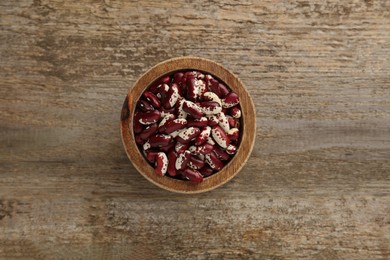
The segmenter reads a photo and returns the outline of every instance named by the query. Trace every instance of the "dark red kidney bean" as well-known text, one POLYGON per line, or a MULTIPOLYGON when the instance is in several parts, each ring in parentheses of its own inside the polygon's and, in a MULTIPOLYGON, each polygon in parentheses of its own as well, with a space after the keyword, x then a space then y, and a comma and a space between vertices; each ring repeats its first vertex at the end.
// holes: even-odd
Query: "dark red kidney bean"
POLYGON ((226 115, 227 118, 229 123, 230 128, 236 128, 235 125, 236 125, 236 121, 235 118, 231 117, 230 115, 226 115))
POLYGON ((219 122, 218 118, 214 115, 210 117, 209 116, 209 120, 208 118, 209 122, 208 125, 212 127, 216 126, 220 123, 219 122))
POLYGON ((170 87, 165 97, 164 104, 164 106, 166 109, 174 107, 178 99, 181 97, 180 92, 179 86, 175 83, 173 83, 170 87))
POLYGON ((184 153, 189 147, 189 143, 183 144, 179 142, 176 142, 175 147, 175 151, 178 153, 184 153))
POLYGON ((186 128, 180 131, 177 137, 176 136, 177 141, 178 141, 184 144, 187 143, 188 143, 195 138, 200 134, 200 132, 199 128, 193 127, 188 127, 190 128, 186 128))
POLYGON ((219 147, 216 146, 214 150, 213 151, 217 156, 220 160, 225 160, 223 161, 229 160, 230 157, 228 153, 227 153, 219 147))
POLYGON ((239 104, 239 98, 237 94, 233 92, 228 93, 230 94, 225 95, 227 96, 222 100, 222 106, 225 108, 230 108, 239 104))
POLYGON ((229 122, 227 118, 223 112, 219 112, 221 113, 216 114, 216 118, 218 119, 218 123, 221 128, 226 132, 227 132, 231 129, 230 128, 229 122))
POLYGON ((234 141, 238 140, 239 136, 239 129, 235 128, 231 128, 227 133, 230 140, 230 141, 234 141))
POLYGON ((187 124, 187 120, 182 118, 178 118, 178 119, 171 120, 166 123, 165 126, 165 133, 169 134, 177 130, 183 129, 187 124))
POLYGON ((231 144, 230 143, 226 149, 226 153, 230 154, 231 155, 235 154, 237 150, 237 147, 235 145, 231 144))
POLYGON ((177 158, 177 154, 173 149, 168 152, 168 169, 167 171, 170 176, 176 176, 177 174, 175 166, 176 158, 177 158))
POLYGON ((137 117, 139 122, 140 123, 144 125, 148 125, 156 123, 160 118, 161 114, 161 112, 157 110, 152 110, 154 111, 146 112, 139 112, 137 117))
POLYGON ((159 121, 158 130, 159 132, 164 133, 166 129, 166 127, 168 123, 169 122, 174 120, 175 119, 175 115, 173 114, 166 114, 160 122, 159 121))
POLYGON ((212 136, 214 140, 217 144, 223 148, 226 148, 227 146, 230 142, 230 140, 226 132, 219 126, 215 126, 211 131, 212 136))
POLYGON ((156 90, 156 93, 153 93, 157 96, 156 97, 160 99, 160 105, 161 103, 163 104, 165 103, 166 97, 169 90, 169 85, 167 84, 162 84, 158 86, 156 90))
POLYGON ((234 118, 240 118, 241 116, 241 111, 239 107, 237 106, 233 106, 235 107, 232 107, 228 113, 230 115, 234 118))
POLYGON ((177 159, 176 157, 175 166, 176 170, 182 170, 186 168, 191 156, 191 152, 187 150, 183 153, 179 153, 177 159))
POLYGON ((154 110, 154 108, 148 101, 144 100, 139 100, 137 106, 141 111, 146 112, 154 110))
POLYGON ((223 84, 218 82, 218 81, 214 79, 210 79, 209 90, 217 94, 219 98, 223 98, 229 93, 229 89, 223 84))
POLYGON ((205 144, 197 146, 193 146, 189 148, 192 153, 195 154, 207 154, 211 153, 214 149, 214 145, 207 143, 205 143, 205 144))
POLYGON ((145 140, 149 138, 149 137, 157 132, 158 127, 157 123, 153 123, 155 124, 148 125, 139 135, 141 138, 141 139, 145 140))
POLYGON ((190 160, 189 158, 189 162, 188 164, 190 168, 195 169, 201 169, 203 166, 204 168, 205 162, 198 157, 196 156, 191 155, 190 160))
POLYGON ((187 127, 195 127, 202 128, 208 125, 209 120, 205 117, 202 117, 198 119, 194 119, 188 118, 187 121, 187 127))
POLYGON ((140 134, 136 134, 135 137, 135 142, 139 145, 143 145, 145 142, 145 140, 141 138, 140 134))
POLYGON ((205 102, 200 102, 201 111, 206 114, 216 114, 222 111, 222 107, 219 104, 219 103, 212 101, 203 101, 205 102))
POLYGON ((171 80, 170 76, 168 75, 166 76, 165 76, 159 79, 152 84, 148 89, 150 91, 155 94, 159 92, 158 89, 159 86, 163 84, 169 84, 171 80))
POLYGON ((173 149, 174 149, 175 143, 176 142, 171 141, 173 142, 171 142, 168 144, 164 146, 159 147, 160 150, 164 152, 168 152, 173 149))
POLYGON ((195 101, 198 96, 198 87, 196 81, 198 80, 193 77, 191 77, 187 76, 187 91, 186 95, 187 99, 191 101, 195 101))
POLYGON ((147 150, 149 151, 145 151, 145 156, 147 160, 151 163, 154 163, 155 162, 155 158, 158 152, 159 151, 147 150))
POLYGON ((155 172, 160 176, 164 176, 167 171, 168 167, 168 159, 165 153, 163 152, 158 152, 155 158, 155 172))
POLYGON ((206 84, 204 80, 200 79, 199 78, 197 82, 198 88, 198 97, 200 97, 204 95, 204 92, 205 94, 208 90, 208 87, 207 89, 206 84))
POLYGON ((200 73, 196 71, 187 71, 186 73, 185 71, 185 76, 187 79, 190 78, 197 78, 200 73))
POLYGON ((164 76, 160 79, 160 81, 161 83, 168 84, 171 82, 171 77, 168 75, 164 76))
POLYGON ((190 101, 185 101, 183 104, 183 110, 189 114, 194 118, 196 119, 200 119, 203 115, 202 109, 196 104, 190 101))
POLYGON ((156 95, 149 91, 147 91, 143 93, 143 97, 155 108, 157 109, 161 106, 161 102, 160 101, 156 95))
POLYGON ((173 138, 169 135, 159 134, 158 134, 151 136, 148 141, 151 147, 161 147, 166 146, 171 143, 172 139, 173 138))
POLYGON ((205 75, 204 79, 207 87, 209 88, 209 87, 211 83, 210 81, 213 79, 214 79, 211 75, 207 74, 208 75, 205 75))
POLYGON ((224 97, 230 93, 229 89, 223 84, 221 83, 219 83, 218 87, 222 97, 224 97))
MULTIPOLYGON (((164 117, 168 114, 176 115, 177 113, 176 114, 176 109, 175 107, 167 109, 163 107, 160 107, 159 111, 161 112, 162 117, 164 117)), ((176 116, 175 117, 176 119, 176 116)))
POLYGON ((189 168, 185 168, 181 173, 182 174, 186 177, 191 181, 195 183, 201 183, 203 180, 203 176, 197 171, 189 168))
POLYGON ((224 163, 219 159, 215 153, 209 153, 211 154, 206 154, 205 157, 206 162, 213 170, 217 170, 218 171, 222 169, 224 165, 224 163))
POLYGON ((134 133, 138 134, 139 133, 142 131, 144 126, 139 122, 140 117, 141 113, 140 115, 141 112, 136 112, 134 116, 133 127, 133 129, 134 133))
POLYGON ((206 164, 205 166, 198 170, 204 177, 207 177, 213 174, 214 173, 213 169, 212 169, 206 164))
POLYGON ((211 132, 211 127, 209 126, 205 126, 207 127, 204 127, 196 139, 194 144, 197 146, 201 145, 206 142, 208 137, 210 136, 211 132))
POLYGON ((180 86, 182 85, 182 81, 184 74, 183 72, 176 72, 173 77, 173 82, 179 85, 180 86))

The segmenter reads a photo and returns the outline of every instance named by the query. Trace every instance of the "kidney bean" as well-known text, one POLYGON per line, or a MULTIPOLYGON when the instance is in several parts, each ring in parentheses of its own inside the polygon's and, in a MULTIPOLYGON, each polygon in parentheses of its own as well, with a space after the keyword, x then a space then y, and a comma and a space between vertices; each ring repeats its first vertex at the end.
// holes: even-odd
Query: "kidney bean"
POLYGON ((192 116, 193 118, 198 119, 202 117, 203 115, 202 109, 196 104, 190 101, 184 101, 183 106, 182 105, 183 110, 192 116))
POLYGON ((157 87, 155 92, 153 92, 160 100, 161 98, 161 102, 159 103, 165 103, 166 96, 169 90, 169 85, 167 84, 161 84, 158 86, 157 87))
POLYGON ((160 150, 164 152, 168 152, 173 149, 174 149, 175 143, 173 142, 171 142, 166 145, 159 147, 160 150))
POLYGON ((208 115, 212 114, 216 114, 221 112, 222 110, 222 108, 217 102, 213 101, 205 101, 200 103, 200 106, 203 113, 208 115))
POLYGON ((208 118, 209 122, 209 126, 213 127, 218 125, 219 123, 219 122, 218 118, 214 115, 213 115, 208 118))
POLYGON ((208 137, 210 136, 211 132, 211 127, 209 126, 205 126, 207 127, 204 127, 196 139, 194 144, 197 146, 201 145, 206 142, 208 137))
POLYGON ((156 134, 156 135, 151 136, 148 140, 151 147, 159 147, 166 146, 172 141, 172 137, 169 135, 160 134, 156 134))
POLYGON ((229 114, 234 118, 240 118, 241 116, 241 112, 240 108, 239 108, 236 106, 235 106, 230 109, 230 113, 229 114))
POLYGON ((222 161, 219 159, 215 153, 209 153, 211 154, 206 154, 205 157, 206 163, 214 170, 218 170, 218 171, 222 169, 224 165, 222 161))
POLYGON ((198 157, 191 155, 190 160, 189 158, 188 166, 193 169, 197 170, 202 168, 203 166, 204 168, 205 162, 198 157))
POLYGON ((224 130, 219 126, 217 126, 213 128, 211 132, 212 134, 212 136, 215 142, 223 148, 227 148, 228 144, 229 144, 230 140, 228 136, 224 130))
POLYGON ((176 163, 177 154, 174 150, 170 150, 168 154, 168 167, 167 171, 170 176, 176 176, 177 172, 176 174, 175 162, 176 163))
POLYGON ((183 77, 184 77, 184 73, 182 72, 176 72, 173 77, 173 82, 179 85, 180 86, 181 86, 183 77))
POLYGON ((197 83, 197 79, 191 76, 188 76, 187 74, 187 91, 186 95, 187 99, 191 101, 195 101, 197 99, 199 91, 199 88, 197 83))
POLYGON ((175 147, 175 151, 178 153, 184 153, 189 147, 190 146, 189 143, 184 144, 180 142, 176 142, 175 147))
POLYGON ((158 152, 155 158, 155 171, 158 175, 163 176, 164 176, 167 171, 168 167, 168 159, 165 153, 163 152, 158 152))
POLYGON ((155 95, 151 92, 149 91, 147 91, 143 93, 144 98, 155 108, 158 109, 161 105, 161 103, 159 99, 158 99, 156 95, 155 95))
POLYGON ((189 150, 194 154, 200 155, 201 154, 207 154, 211 153, 214 149, 214 145, 208 144, 210 143, 205 143, 205 144, 197 146, 193 146, 189 147, 189 150))
POLYGON ((186 128, 180 131, 177 137, 176 136, 177 141, 181 142, 182 143, 187 143, 191 141, 193 139, 198 135, 200 134, 200 132, 199 128, 193 127, 188 127, 190 128, 186 128))
POLYGON ((230 140, 230 141, 234 141, 238 140, 239 136, 239 129, 235 128, 231 128, 227 133, 230 140))
POLYGON ((138 134, 139 133, 143 130, 143 126, 139 121, 141 113, 142 112, 136 112, 134 117, 133 124, 133 129, 134 133, 138 134))
POLYGON ((230 92, 228 88, 223 84, 214 79, 211 79, 210 81, 210 85, 209 87, 211 91, 217 94, 219 98, 223 98, 230 92))
POLYGON ((143 145, 145 142, 145 140, 141 138, 140 134, 136 134, 138 135, 135 135, 135 142, 139 145, 143 145))
POLYGON ((139 123, 141 123, 143 125, 148 125, 156 123, 160 118, 161 112, 157 110, 152 110, 154 111, 146 112, 139 112, 137 118, 139 118, 139 123))
POLYGON ((173 132, 184 128, 187 124, 187 120, 182 118, 178 118, 170 121, 166 123, 165 128, 165 133, 169 134, 173 132))
POLYGON ((195 183, 201 183, 203 180, 203 176, 197 171, 190 168, 185 168, 183 172, 182 170, 182 174, 186 177, 191 181, 195 183))
POLYGON ((180 99, 179 97, 179 100, 177 102, 177 108, 178 112, 177 114, 177 118, 186 118, 187 116, 187 112, 184 111, 183 106, 185 101, 187 100, 183 99, 180 99))
POLYGON ((173 83, 171 87, 169 89, 165 97, 165 100, 164 107, 168 109, 174 107, 174 106, 179 98, 180 98, 179 87, 176 83, 173 83))
POLYGON ((154 163, 155 161, 156 156, 158 153, 158 151, 157 151, 147 150, 149 151, 145 151, 145 156, 150 163, 154 163))
POLYGON ((211 136, 209 136, 206 141, 207 143, 214 146, 215 145, 216 145, 215 141, 214 140, 211 136))
POLYGON ((239 128, 240 124, 239 125, 239 120, 228 115, 225 116, 227 117, 229 124, 230 128, 239 128))
POLYGON ((230 154, 231 155, 235 154, 237 150, 237 147, 235 145, 231 144, 230 143, 226 149, 226 153, 230 154))
POLYGON ((201 128, 207 126, 209 121, 206 117, 202 117, 198 119, 189 118, 187 121, 187 126, 190 127, 196 127, 201 128))
POLYGON ((204 177, 207 177, 213 174, 214 173, 213 169, 212 169, 207 165, 205 165, 205 166, 198 170, 204 177))
POLYGON ((216 118, 218 119, 218 123, 221 128, 226 132, 227 132, 231 129, 230 128, 229 122, 227 118, 223 112, 219 112, 221 113, 216 114, 216 118))
POLYGON ((225 108, 230 108, 237 105, 239 102, 239 98, 237 94, 233 92, 230 92, 222 101, 222 106, 225 108))
POLYGON ((219 159, 224 161, 229 160, 230 157, 228 153, 224 150, 219 147, 215 147, 215 149, 213 151, 217 156, 219 159))
POLYGON ((202 97, 204 101, 209 101, 218 103, 219 106, 222 106, 221 100, 218 96, 218 95, 213 92, 207 91, 209 92, 205 92, 202 97))
POLYGON ((162 133, 164 133, 166 129, 166 127, 168 123, 169 122, 174 120, 176 115, 168 113, 170 114, 166 114, 160 122, 158 126, 158 131, 162 133))
POLYGON ((154 108, 148 101, 144 100, 139 100, 137 106, 141 111, 146 112, 154 110, 154 108))
POLYGON ((148 125, 139 135, 141 139, 145 140, 149 138, 149 137, 157 132, 158 127, 157 123, 153 123, 155 124, 148 125))
POLYGON ((187 150, 183 153, 180 153, 176 159, 175 166, 176 170, 182 170, 186 168, 191 156, 191 152, 187 150))

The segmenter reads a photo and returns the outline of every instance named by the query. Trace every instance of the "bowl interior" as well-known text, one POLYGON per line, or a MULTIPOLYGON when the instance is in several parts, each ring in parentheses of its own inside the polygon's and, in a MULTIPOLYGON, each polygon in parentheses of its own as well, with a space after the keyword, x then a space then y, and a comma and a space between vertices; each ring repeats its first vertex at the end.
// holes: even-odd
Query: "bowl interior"
POLYGON ((184 193, 197 193, 211 190, 225 183, 234 177, 241 169, 248 159, 253 148, 255 137, 256 118, 254 106, 249 94, 241 82, 236 76, 219 64, 207 59, 195 57, 182 57, 168 60, 154 66, 137 80, 134 85, 129 91, 123 104, 121 116, 121 134, 124 147, 127 154, 136 169, 147 179, 156 185, 164 189, 175 192, 184 193), (162 76, 184 70, 196 70, 211 74, 223 82, 239 96, 242 116, 240 130, 240 144, 234 157, 217 173, 205 178, 202 183, 193 183, 189 181, 178 180, 167 176, 158 176, 154 171, 153 167, 146 160, 136 144, 132 128, 135 109, 138 101, 142 94, 151 84, 162 76))

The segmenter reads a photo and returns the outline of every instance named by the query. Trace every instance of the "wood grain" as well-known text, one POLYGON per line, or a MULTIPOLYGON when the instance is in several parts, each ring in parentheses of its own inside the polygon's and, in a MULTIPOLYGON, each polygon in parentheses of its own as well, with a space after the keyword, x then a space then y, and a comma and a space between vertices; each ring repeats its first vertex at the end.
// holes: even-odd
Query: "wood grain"
POLYGON ((390 5, 386 0, 328 1, 198 1, 194 3, 187 1, 88 1, 4 0, 0 5, 0 259, 205 259, 389 259, 390 253, 390 5), (208 193, 196 195, 179 195, 157 188, 142 177, 129 162, 122 147, 118 122, 123 101, 129 88, 141 74, 153 65, 166 59, 185 55, 193 55, 215 60, 239 76, 253 98, 257 113, 256 143, 252 155, 239 175, 226 185, 208 193))

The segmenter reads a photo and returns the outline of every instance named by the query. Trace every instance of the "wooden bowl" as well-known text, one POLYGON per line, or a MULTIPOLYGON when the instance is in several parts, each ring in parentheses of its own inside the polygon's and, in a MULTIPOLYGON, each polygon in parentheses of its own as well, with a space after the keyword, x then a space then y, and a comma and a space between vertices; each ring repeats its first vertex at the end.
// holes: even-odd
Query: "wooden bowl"
POLYGON ((122 107, 121 120, 121 132, 123 144, 128 157, 135 167, 147 180, 164 189, 175 192, 182 193, 197 193, 209 191, 218 187, 232 179, 241 169, 249 158, 254 144, 256 131, 255 112, 255 108, 250 96, 240 80, 229 71, 219 64, 207 59, 195 57, 179 57, 162 62, 154 66, 137 80, 134 85, 129 91, 122 107), (175 179, 168 176, 158 176, 154 171, 154 169, 145 158, 139 149, 134 139, 133 126, 134 113, 137 102, 145 90, 156 80, 163 76, 181 70, 198 70, 213 75, 223 82, 239 96, 242 115, 241 122, 241 139, 239 147, 235 155, 228 164, 224 166, 222 170, 204 179, 203 183, 193 183, 189 181, 175 179))

